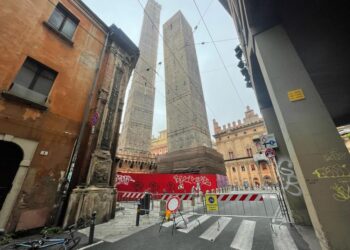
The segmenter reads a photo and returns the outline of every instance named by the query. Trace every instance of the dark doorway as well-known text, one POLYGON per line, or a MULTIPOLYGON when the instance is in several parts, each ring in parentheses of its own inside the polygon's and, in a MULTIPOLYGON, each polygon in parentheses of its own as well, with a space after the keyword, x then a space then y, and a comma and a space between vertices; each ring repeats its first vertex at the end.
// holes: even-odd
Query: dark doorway
POLYGON ((15 177, 20 164, 23 159, 24 155, 23 151, 20 146, 12 142, 0 140, 0 197, 0 211, 2 207, 7 195, 12 187, 12 183, 15 177))

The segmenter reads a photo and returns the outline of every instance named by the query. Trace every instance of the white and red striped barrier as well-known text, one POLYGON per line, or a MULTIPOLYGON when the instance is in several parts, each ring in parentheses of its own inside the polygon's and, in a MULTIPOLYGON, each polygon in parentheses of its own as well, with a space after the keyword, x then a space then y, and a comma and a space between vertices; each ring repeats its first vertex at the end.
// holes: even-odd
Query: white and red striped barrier
POLYGON ((241 193, 237 194, 217 194, 217 197, 218 201, 256 201, 263 201, 263 195, 259 193, 241 193))
MULTIPOLYGON (((237 192, 233 193, 227 193, 215 194, 217 197, 218 201, 252 201, 250 202, 257 201, 263 201, 263 192, 237 192)), ((173 196, 177 196, 180 200, 184 201, 188 200, 192 200, 195 195, 196 194, 188 193, 176 193, 164 194, 154 193, 156 194, 151 194, 153 200, 167 200, 171 198, 173 196)), ((117 199, 119 201, 135 201, 141 199, 145 196, 145 192, 118 192, 117 199)))
POLYGON ((118 192, 117 199, 119 201, 135 201, 143 198, 145 194, 146 193, 140 192, 118 192))
POLYGON ((193 194, 163 194, 161 198, 159 199, 162 200, 167 200, 174 196, 180 197, 178 198, 181 200, 192 200, 193 194))

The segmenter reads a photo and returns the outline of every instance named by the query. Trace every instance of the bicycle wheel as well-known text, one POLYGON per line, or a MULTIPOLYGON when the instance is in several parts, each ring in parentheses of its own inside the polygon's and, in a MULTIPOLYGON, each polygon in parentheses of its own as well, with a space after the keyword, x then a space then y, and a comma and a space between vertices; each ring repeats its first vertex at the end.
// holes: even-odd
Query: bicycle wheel
POLYGON ((39 245, 40 246, 38 241, 34 241, 36 242, 25 242, 17 243, 11 246, 9 249, 13 249, 22 250, 27 249, 25 250, 39 249, 39 245))
POLYGON ((63 245, 65 246, 60 247, 59 250, 73 250, 75 246, 76 247, 80 242, 81 240, 81 237, 76 237, 72 239, 70 239, 63 245))

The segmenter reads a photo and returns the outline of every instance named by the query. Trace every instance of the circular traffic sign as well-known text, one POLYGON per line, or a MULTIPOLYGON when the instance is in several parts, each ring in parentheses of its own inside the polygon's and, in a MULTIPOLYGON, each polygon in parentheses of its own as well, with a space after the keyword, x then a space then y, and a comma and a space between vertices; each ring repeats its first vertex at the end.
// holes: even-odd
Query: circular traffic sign
POLYGON ((265 153, 266 157, 271 158, 275 156, 275 150, 271 148, 267 148, 265 151, 265 153))
POLYGON ((168 200, 166 205, 168 210, 172 212, 176 211, 179 207, 181 202, 179 198, 177 196, 173 196, 168 200))

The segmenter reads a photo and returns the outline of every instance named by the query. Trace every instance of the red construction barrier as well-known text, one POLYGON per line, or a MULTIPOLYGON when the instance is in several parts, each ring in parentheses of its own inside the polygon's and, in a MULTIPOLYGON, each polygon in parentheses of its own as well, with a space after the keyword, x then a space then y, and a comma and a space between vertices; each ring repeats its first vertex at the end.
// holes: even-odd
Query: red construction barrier
POLYGON ((204 193, 208 190, 212 190, 218 188, 223 187, 227 185, 227 177, 225 176, 213 174, 148 174, 126 173, 117 173, 116 180, 116 187, 118 191, 129 192, 149 192, 154 194, 175 193, 189 193, 202 191, 204 193))

